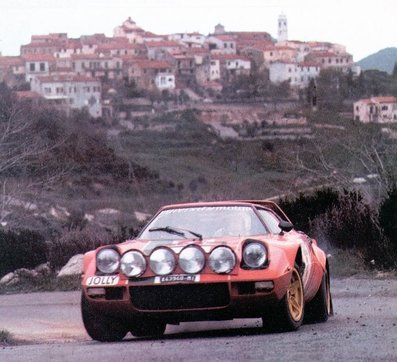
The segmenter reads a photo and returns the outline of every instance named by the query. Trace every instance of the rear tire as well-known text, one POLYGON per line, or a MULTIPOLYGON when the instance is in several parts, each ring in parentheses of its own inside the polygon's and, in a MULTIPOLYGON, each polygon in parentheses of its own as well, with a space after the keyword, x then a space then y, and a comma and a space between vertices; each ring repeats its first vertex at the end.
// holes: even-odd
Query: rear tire
POLYGON ((282 299, 267 315, 262 318, 263 322, 263 330, 270 332, 278 332, 295 331, 301 326, 303 322, 305 306, 304 305, 304 292, 302 279, 297 267, 292 270, 291 279, 285 295, 282 299))
POLYGON ((328 271, 325 271, 323 275, 322 281, 319 289, 315 296, 311 301, 306 304, 306 310, 305 323, 319 323, 326 322, 329 316, 333 314, 332 299, 330 289, 330 280, 328 271))
POLYGON ((91 305, 83 292, 81 300, 81 308, 83 323, 86 330, 89 336, 93 339, 102 342, 110 342, 119 341, 124 338, 128 331, 126 327, 119 321, 96 311, 91 305))
POLYGON ((130 331, 133 336, 138 337, 159 337, 163 335, 165 331, 166 327, 166 323, 160 320, 148 319, 136 319, 130 327, 130 331))

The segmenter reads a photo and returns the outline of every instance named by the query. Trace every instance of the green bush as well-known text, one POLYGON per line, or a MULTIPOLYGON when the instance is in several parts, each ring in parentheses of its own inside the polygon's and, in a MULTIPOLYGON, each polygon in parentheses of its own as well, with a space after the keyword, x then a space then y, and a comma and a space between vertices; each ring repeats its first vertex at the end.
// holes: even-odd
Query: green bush
POLYGON ((279 202, 280 206, 290 218, 296 229, 309 233, 311 229, 311 221, 313 220, 319 215, 323 214, 335 206, 339 204, 339 195, 337 191, 329 188, 324 188, 316 191, 311 195, 300 193, 298 197, 294 199, 284 199, 279 202))
POLYGON ((357 192, 349 192, 345 191, 339 198, 339 204, 334 206, 324 214, 318 216, 313 220, 311 234, 318 240, 320 245, 329 245, 344 250, 354 250, 365 262, 373 264, 378 267, 384 268, 393 267, 395 263, 390 251, 390 244, 384 236, 380 227, 378 213, 362 199, 361 195, 357 192))
POLYGON ((389 239, 391 246, 391 248, 395 258, 397 259, 397 184, 395 184, 389 191, 386 197, 380 206, 379 215, 379 221, 385 235, 389 239))
POLYGON ((66 232, 58 239, 47 242, 48 248, 48 260, 52 268, 57 269, 63 267, 69 260, 73 256, 79 254, 83 254, 100 246, 111 244, 117 241, 110 233, 100 230, 92 230, 87 228, 82 230, 71 230, 66 232))
POLYGON ((397 189, 390 192, 388 197, 381 206, 380 213, 364 201, 359 192, 345 190, 341 193, 331 189, 322 189, 311 195, 300 194, 295 200, 281 200, 280 205, 291 219, 297 229, 305 232, 316 239, 321 247, 327 250, 334 248, 353 251, 358 257, 366 262, 381 268, 392 268, 396 266, 397 244, 396 228, 397 222, 397 189))
POLYGON ((18 232, 0 230, 0 276, 20 268, 33 268, 38 265, 46 262, 47 246, 42 235, 32 231, 26 230, 22 230, 18 232))

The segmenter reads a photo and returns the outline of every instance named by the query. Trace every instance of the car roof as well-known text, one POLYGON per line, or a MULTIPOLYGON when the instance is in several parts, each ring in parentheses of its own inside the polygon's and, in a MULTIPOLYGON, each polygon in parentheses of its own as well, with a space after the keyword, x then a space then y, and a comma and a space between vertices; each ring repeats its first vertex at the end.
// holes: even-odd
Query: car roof
POLYGON ((198 202, 188 203, 174 204, 163 206, 159 211, 163 210, 177 208, 201 207, 210 206, 255 206, 253 207, 260 206, 271 210, 274 212, 282 219, 290 222, 289 218, 286 215, 276 203, 272 201, 268 200, 226 200, 224 201, 220 201, 198 202))

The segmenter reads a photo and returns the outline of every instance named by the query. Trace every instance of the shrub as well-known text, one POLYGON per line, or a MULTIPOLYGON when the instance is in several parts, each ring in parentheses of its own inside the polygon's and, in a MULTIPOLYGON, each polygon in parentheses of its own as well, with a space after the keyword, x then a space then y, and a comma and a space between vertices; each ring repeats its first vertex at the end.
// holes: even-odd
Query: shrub
POLYGON ((307 195, 300 193, 298 197, 292 200, 288 199, 284 199, 280 201, 280 206, 291 219, 294 224, 296 229, 309 233, 311 228, 311 221, 319 215, 323 214, 339 203, 339 196, 338 191, 328 188, 315 191, 312 195, 307 195))
POLYGON ((377 211, 364 202, 361 196, 358 192, 349 192, 345 191, 339 198, 339 204, 334 206, 325 213, 315 218, 312 223, 312 235, 318 239, 320 245, 330 245, 345 250, 354 250, 368 263, 372 262, 379 267, 390 267, 394 266, 394 261, 390 252, 390 245, 383 235, 379 222, 377 211))
POLYGON ((18 232, 0 230, 0 275, 6 274, 20 268, 33 268, 38 265, 46 262, 47 247, 43 236, 35 232, 27 230, 22 230, 18 232))
POLYGON ((93 230, 87 228, 83 230, 71 230, 64 233, 59 239, 48 242, 48 260, 52 268, 57 269, 63 267, 69 260, 73 256, 79 254, 83 254, 100 246, 114 243, 115 241, 111 234, 101 230, 93 230))
POLYGON ((379 215, 379 221, 385 235, 390 241, 392 252, 397 260, 397 184, 395 184, 389 191, 386 197, 380 206, 379 215))

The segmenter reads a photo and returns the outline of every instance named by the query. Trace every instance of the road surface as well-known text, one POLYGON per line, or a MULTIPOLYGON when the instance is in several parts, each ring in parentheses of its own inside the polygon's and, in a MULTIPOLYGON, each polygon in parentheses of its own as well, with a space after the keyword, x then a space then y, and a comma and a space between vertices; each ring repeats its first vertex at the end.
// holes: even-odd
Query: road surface
POLYGON ((258 327, 262 323, 258 319, 203 323, 184 323, 179 326, 168 326, 164 337, 157 339, 137 339, 129 335, 120 343, 101 343, 93 341, 86 335, 81 321, 79 305, 81 295, 77 292, 60 292, 7 295, 0 296, 0 329, 9 330, 20 343, 15 346, 0 346, 0 361, 96 361, 204 361, 307 361, 311 360, 324 361, 397 361, 397 279, 364 279, 348 278, 332 280, 332 286, 335 314, 328 322, 322 324, 304 325, 296 332, 280 334, 264 334, 258 327))

